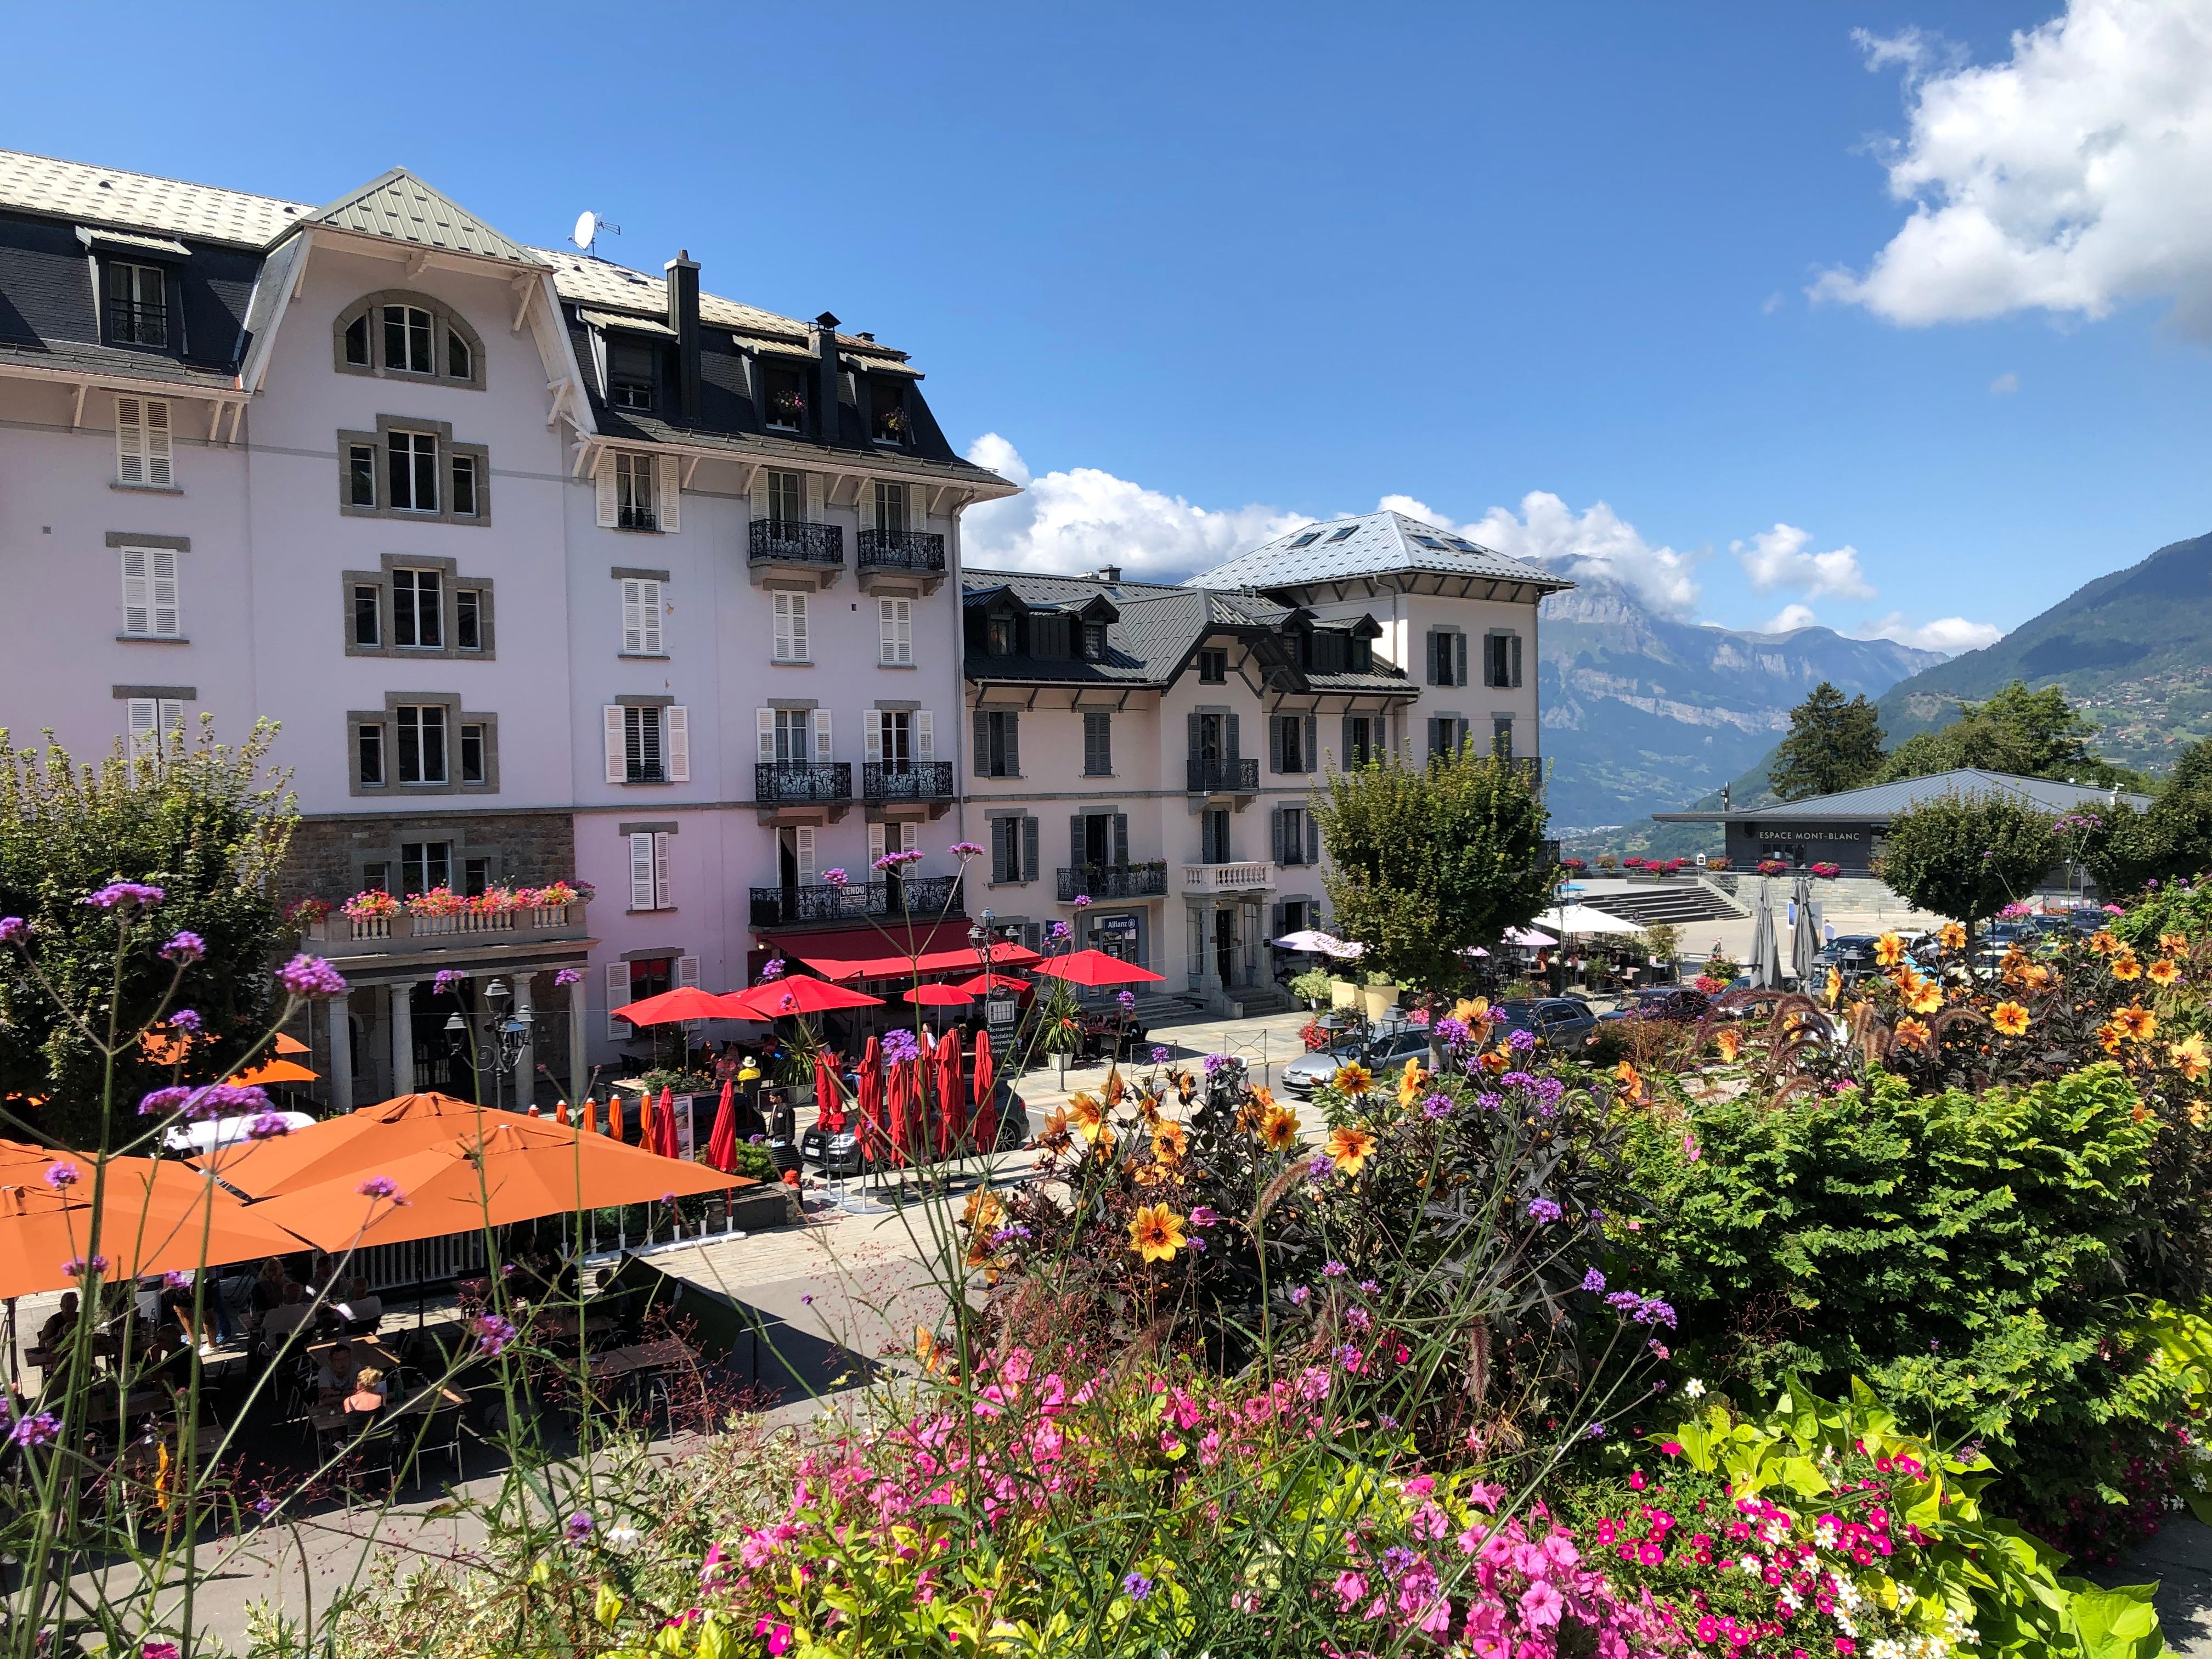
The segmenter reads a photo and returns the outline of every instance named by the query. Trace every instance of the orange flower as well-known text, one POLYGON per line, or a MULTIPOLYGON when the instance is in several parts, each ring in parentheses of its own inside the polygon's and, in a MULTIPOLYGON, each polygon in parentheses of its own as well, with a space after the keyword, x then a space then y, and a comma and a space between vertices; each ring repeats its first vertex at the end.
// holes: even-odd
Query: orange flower
POLYGON ((915 1338, 915 1357, 926 1370, 933 1372, 940 1369, 944 1362, 938 1341, 933 1332, 925 1328, 917 1327, 915 1338))
POLYGON ((1132 1250, 1147 1262, 1171 1261, 1184 1243, 1184 1218, 1163 1203, 1139 1206, 1128 1226, 1132 1250))
POLYGON ((2110 965, 2112 974, 2116 980, 2130 981, 2138 978, 2142 972, 2142 964, 2131 951, 2124 950, 2114 955, 2110 965))
POLYGON ((1907 1017, 1899 1020, 1896 1030, 1897 1041, 1926 1050, 1931 1046, 1931 1029, 1923 1021, 1915 1018, 1907 1017))
POLYGON ((1264 1085, 1253 1085, 1249 1091, 1249 1102, 1263 1111, 1273 1110, 1276 1106, 1277 1103, 1270 1089, 1264 1085))
POLYGON ((2008 1000, 1998 1003, 1991 1012, 1990 1022, 1996 1030, 2008 1036, 2019 1036, 2027 1030, 2030 1023, 2030 1016, 2027 1008, 2018 1002, 2008 1000))
POLYGON ((1885 968, 1895 967, 1905 959, 1905 949, 1903 939, 1894 933, 1883 933, 1875 942, 1875 955, 1877 965, 1885 968))
POLYGON ((2096 1036, 2101 1048, 2109 1054, 2117 1054, 2124 1036, 2118 1025, 2107 1021, 2098 1027, 2096 1036))
POLYGON ((1940 942, 1945 949, 1954 951, 1963 950, 1966 943, 1966 930, 1962 925, 1954 921, 1945 923, 1939 932, 1940 942))
POLYGON ((1411 1107, 1422 1095, 1430 1074, 1419 1066, 1419 1058, 1408 1058, 1399 1079, 1397 1091, 1401 1107, 1411 1107))
POLYGON ((1368 1158, 1374 1154, 1376 1144, 1374 1136, 1362 1127, 1346 1126, 1332 1130, 1325 1149, 1338 1170, 1350 1176, 1359 1174, 1368 1158))
POLYGON ((2106 929, 2101 929, 2092 935, 2088 942, 2088 947, 2094 953, 2100 955, 2109 954, 2124 948, 2118 938, 2106 929))
POLYGON ((1905 1005, 1913 1013, 1921 1014, 1933 1013, 1942 1007, 1943 999, 1940 986, 1932 981, 1916 977, 1915 984, 1904 998, 1905 1005))
POLYGON ((2169 933, 2160 935, 2159 947, 2161 951, 2171 956, 2185 955, 2189 950, 2189 941, 2185 933, 2169 933))
POLYGON ((1353 1095, 1364 1095, 1372 1088, 1373 1075, 1367 1066, 1355 1061, 1340 1066, 1332 1078, 1332 1085, 1342 1092, 1353 1095))
POLYGON ((1486 997, 1457 1000, 1449 1017, 1462 1024, 1471 1025, 1487 1020, 1489 1006, 1486 997))
POLYGON ((1117 1106, 1124 1097, 1125 1089, 1118 1067, 1111 1068, 1103 1086, 1104 1101, 1109 1108, 1117 1106))
POLYGON ((1625 1059, 1617 1064, 1613 1070, 1613 1074, 1624 1095, 1628 1097, 1641 1099, 1645 1085, 1635 1066, 1625 1059))
POLYGON ((2043 964, 2030 963, 2022 968, 2019 975, 2020 982, 2031 991, 2040 991, 2045 989, 2053 982, 2054 975, 2051 969, 2043 964))
POLYGON ((1843 988, 1843 982, 1840 972, 1837 968, 1832 966, 1827 971, 1826 985, 1826 1001, 1832 1007, 1840 998, 1843 988))
POLYGON ((1506 1054, 1492 1048, 1479 1055, 1478 1065, 1484 1072, 1492 1074, 1503 1073, 1507 1068, 1509 1063, 1506 1054))
POLYGON ((2212 1054, 2208 1054, 2206 1038, 2202 1033, 2192 1033, 2179 1042, 2168 1044, 2169 1054, 2174 1065, 2191 1084, 2201 1083, 2212 1069, 2212 1054))
POLYGON ((1740 1054, 1741 1039, 1739 1033, 1732 1030, 1723 1030, 1717 1034, 1715 1040, 1723 1062, 1733 1063, 1740 1054))
POLYGON ((1260 1126, 1260 1138, 1267 1149, 1273 1152, 1287 1152, 1296 1146, 1300 1132, 1296 1113, 1286 1107, 1273 1106, 1267 1110, 1260 1126))
POLYGON ((2161 957, 2150 963, 2146 970, 2146 975, 2153 984, 2163 988, 2173 984, 2180 976, 2180 966, 2171 959, 2161 957))
POLYGON ((1055 1108, 1045 1121, 1042 1138, 1048 1140, 1067 1134, 1070 1127, 1069 1115, 1064 1108, 1055 1108))
POLYGON ((1088 1139, 1096 1141, 1105 1125, 1104 1111, 1100 1101, 1087 1092, 1077 1092, 1069 1101, 1070 1118, 1074 1127, 1088 1139))
POLYGON ((2138 1042, 2147 1041, 2155 1035, 2157 1025, 2155 1016, 2151 1011, 2137 1004, 2115 1011, 2112 1020, 2129 1040, 2138 1042))
POLYGON ((1188 1133, 1182 1123, 1164 1119, 1152 1128, 1154 1155, 1163 1165, 1171 1166, 1179 1163, 1188 1152, 1188 1133))

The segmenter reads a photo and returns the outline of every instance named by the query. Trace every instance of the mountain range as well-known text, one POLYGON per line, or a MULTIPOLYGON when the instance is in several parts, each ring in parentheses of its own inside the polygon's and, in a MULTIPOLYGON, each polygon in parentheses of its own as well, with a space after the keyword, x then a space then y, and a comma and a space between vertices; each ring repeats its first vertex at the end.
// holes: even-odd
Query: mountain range
POLYGON ((1549 759, 1547 796, 1553 822, 1563 834, 1624 824, 1681 806, 1762 762, 1788 727, 1790 710, 1824 678, 1850 694, 1875 696, 1943 662, 1942 655, 1885 640, 1850 640, 1821 626, 1771 635, 1676 621, 1657 615, 1623 586, 1584 577, 1577 588, 1547 598, 1540 614, 1539 665, 1543 752, 1549 759))

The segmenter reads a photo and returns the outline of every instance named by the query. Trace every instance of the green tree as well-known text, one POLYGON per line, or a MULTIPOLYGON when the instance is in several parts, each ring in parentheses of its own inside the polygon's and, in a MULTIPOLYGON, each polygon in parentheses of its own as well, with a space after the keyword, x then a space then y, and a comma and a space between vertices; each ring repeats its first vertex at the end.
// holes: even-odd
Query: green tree
POLYGON ((1769 781, 1779 799, 1791 801, 1840 792, 1872 781, 1884 763, 1883 737, 1875 708, 1861 694, 1846 702, 1838 687, 1824 680, 1791 713, 1790 732, 1778 747, 1769 771, 1769 781))
POLYGON ((1880 872, 1887 884, 1917 907, 1970 924, 1996 915, 2006 903, 2026 896, 2063 854, 2053 835, 2055 818, 2006 795, 1949 793, 1908 810, 1891 823, 1880 872))
MULTIPOLYGON (((197 1013, 206 1039, 191 1047, 180 1081, 219 1080, 266 1031, 278 1002, 270 969, 284 933, 273 884, 296 819, 284 775, 265 766, 275 725, 263 721, 242 745, 218 744, 205 726, 195 744, 177 733, 161 755, 126 757, 121 744, 99 766, 78 766, 61 747, 16 748, 0 729, 0 914, 30 923, 38 966, 55 997, 104 1036, 112 1011, 120 1030, 134 1030, 155 1015, 175 975, 156 948, 180 931, 203 939, 206 954, 186 968, 171 1006, 197 1013), (165 896, 118 976, 116 917, 82 902, 85 896, 118 879, 161 887, 165 896)), ((46 988, 14 972, 0 974, 0 1116, 58 1144, 100 1145, 104 1060, 82 1029, 58 1009, 46 988)), ((174 1079, 170 1068, 134 1051, 118 1060, 115 1098, 123 1103, 174 1079)))
POLYGON ((1496 944, 1505 930, 1528 923, 1548 902, 1558 869, 1544 836, 1546 812, 1528 771, 1477 750, 1470 742, 1453 756, 1415 768, 1395 757, 1336 775, 1316 798, 1313 808, 1332 862, 1325 885, 1341 932, 1369 949, 1361 967, 1422 988, 1442 989, 1456 982, 1466 970, 1461 951, 1496 944))
POLYGON ((1968 768, 2041 778, 2066 779, 2101 786, 2141 787, 2141 774, 2104 760, 2087 746, 2100 728, 2068 703, 2063 689, 2055 684, 2032 692, 2023 681, 2014 680, 1982 704, 1962 704, 1959 718, 1937 732, 1917 734, 1898 746, 1881 769, 1878 781, 1890 781, 1968 768))

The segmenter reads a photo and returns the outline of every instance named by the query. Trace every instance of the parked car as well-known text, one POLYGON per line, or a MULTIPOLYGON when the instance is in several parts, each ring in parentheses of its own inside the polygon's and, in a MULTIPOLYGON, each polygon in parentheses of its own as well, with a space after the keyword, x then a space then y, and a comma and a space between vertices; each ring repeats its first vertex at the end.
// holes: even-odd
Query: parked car
POLYGON ((1357 1061, 1378 1073, 1386 1067, 1399 1068, 1407 1058, 1425 1057, 1429 1052, 1429 1031, 1425 1026, 1405 1025, 1364 1041, 1351 1041, 1308 1054, 1291 1061, 1282 1071, 1282 1085, 1291 1094, 1303 1099, 1327 1084, 1342 1065, 1357 1061))
POLYGON ((1528 1032, 1546 1047, 1566 1051, 1581 1048, 1596 1030, 1597 1018, 1581 999, 1561 997, 1500 1002, 1492 1006, 1492 1013, 1504 1035, 1518 1030, 1528 1032))
POLYGON ((1653 1020, 1673 1024, 1692 1024, 1705 1018, 1712 1010, 1712 1000, 1701 992, 1688 988, 1648 988, 1632 993, 1619 1007, 1597 1018, 1601 1024, 1631 1020, 1653 1020))

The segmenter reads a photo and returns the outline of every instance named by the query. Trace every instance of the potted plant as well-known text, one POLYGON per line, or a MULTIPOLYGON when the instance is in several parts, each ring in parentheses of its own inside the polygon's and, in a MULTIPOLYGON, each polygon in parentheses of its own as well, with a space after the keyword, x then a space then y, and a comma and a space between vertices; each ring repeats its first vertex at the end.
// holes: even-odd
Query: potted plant
POLYGON ((1360 990, 1361 1010, 1370 1022, 1381 1020, 1386 1012, 1397 1005, 1401 988, 1394 981, 1376 975, 1360 990))
POLYGON ((1331 996, 1331 988, 1334 981, 1329 973, 1324 969, 1314 968, 1298 975, 1291 981, 1289 988, 1292 994, 1304 1002, 1310 1011, 1318 1009, 1324 999, 1331 996))
POLYGON ((1810 866, 1810 873, 1818 878, 1832 879, 1841 875, 1840 866, 1829 862, 1817 862, 1810 866))
POLYGON ((1776 877, 1786 873, 1790 866, 1784 860, 1775 859, 1763 859, 1757 865, 1758 874, 1768 877, 1776 877))
POLYGON ((363 890, 344 902, 341 910, 348 920, 356 922, 389 919, 398 915, 402 908, 400 901, 394 896, 379 890, 363 890))

